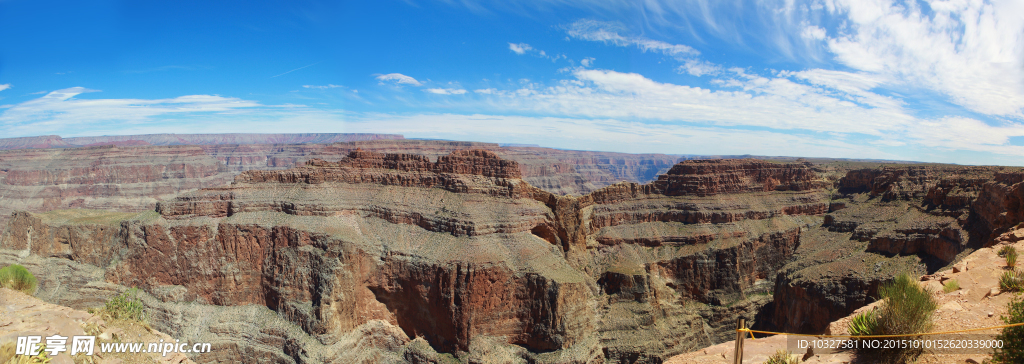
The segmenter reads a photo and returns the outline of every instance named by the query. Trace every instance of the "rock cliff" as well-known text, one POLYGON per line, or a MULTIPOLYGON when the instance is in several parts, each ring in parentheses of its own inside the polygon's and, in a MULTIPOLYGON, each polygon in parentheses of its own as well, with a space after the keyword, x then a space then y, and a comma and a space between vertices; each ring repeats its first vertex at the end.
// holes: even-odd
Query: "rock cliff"
POLYGON ((880 283, 900 272, 927 274, 949 266, 960 258, 985 245, 1023 220, 1019 210, 1023 176, 1017 169, 1001 167, 976 167, 929 165, 906 165, 852 170, 838 181, 821 229, 805 236, 804 250, 780 272, 776 281, 773 320, 765 327, 792 332, 815 333, 825 330, 829 322, 848 315, 856 309, 874 301, 872 294, 880 283))
POLYGON ((18 172, 12 181, 81 184, 93 179, 128 185, 167 174, 233 176, 232 184, 200 189, 155 202, 152 210, 120 213, 78 209, 14 214, 0 239, 0 264, 18 262, 41 273, 41 290, 47 300, 81 308, 96 304, 120 286, 143 287, 156 328, 176 336, 200 338, 215 343, 215 353, 191 358, 197 362, 409 362, 658 363, 671 356, 731 339, 737 315, 758 327, 795 332, 823 332, 829 323, 871 302, 877 285, 899 272, 932 273, 991 241, 1017 241, 1024 187, 1024 173, 1012 168, 908 165, 853 169, 849 163, 824 165, 753 160, 690 160, 677 163, 649 183, 617 182, 576 196, 532 185, 538 174, 582 176, 581 160, 615 165, 611 159, 556 160, 550 155, 525 157, 529 147, 504 148, 482 143, 407 141, 277 147, 288 159, 269 171, 249 167, 272 159, 229 159, 246 153, 264 153, 252 146, 215 146, 193 152, 216 169, 167 168, 130 177, 68 168, 64 173, 18 172))
POLYGON ((83 138, 26 138, 0 139, 0 146, 19 147, 62 147, 66 148, 8 150, 0 152, 0 226, 16 210, 39 212, 69 208, 115 209, 122 211, 140 211, 153 209, 157 201, 168 200, 183 192, 227 184, 239 173, 251 170, 280 170, 304 165, 308 160, 317 159, 334 162, 341 160, 354 150, 379 153, 410 153, 434 159, 457 150, 487 150, 502 158, 518 162, 520 178, 547 191, 558 194, 583 194, 620 181, 648 182, 673 164, 678 158, 664 155, 644 155, 556 150, 545 148, 503 148, 486 143, 407 140, 400 139, 372 140, 325 144, 311 144, 363 138, 370 139, 401 136, 332 134, 231 134, 227 135, 165 135, 83 138), (202 145, 151 146, 146 144, 176 144, 189 142, 202 145), (62 142, 42 145, 31 144, 40 139, 62 142), (307 143, 303 144, 242 144, 253 142, 307 143), (88 143, 107 143, 102 146, 74 148, 88 143), (144 142, 130 138, 146 137, 144 142), (215 142, 240 144, 209 144, 215 142))
MULTIPOLYGON (((353 150, 337 162, 314 159, 290 170, 242 172, 230 186, 199 190, 157 204, 154 212, 114 216, 79 210, 15 214, 0 243, 13 259, 37 268, 68 260, 107 284, 141 287, 151 294, 157 327, 173 334, 197 333, 252 363, 267 357, 282 362, 324 362, 354 341, 373 340, 361 353, 377 353, 398 362, 414 362, 451 354, 465 358, 492 356, 532 362, 659 362, 667 357, 727 339, 736 314, 757 322, 759 311, 770 302, 777 271, 802 247, 802 232, 818 225, 829 207, 823 181, 805 165, 750 161, 683 161, 651 184, 618 183, 582 196, 563 196, 529 185, 519 164, 486 150, 454 151, 434 159, 417 155, 353 150), (253 332, 237 312, 261 307, 281 321, 253 332), (205 310, 222 322, 238 322, 231 328, 185 319, 190 310, 205 310), (270 334, 255 344, 239 339, 270 334)), ((77 302, 92 302, 97 293, 66 287, 77 302)), ((44 279, 44 288, 58 280, 44 279)))

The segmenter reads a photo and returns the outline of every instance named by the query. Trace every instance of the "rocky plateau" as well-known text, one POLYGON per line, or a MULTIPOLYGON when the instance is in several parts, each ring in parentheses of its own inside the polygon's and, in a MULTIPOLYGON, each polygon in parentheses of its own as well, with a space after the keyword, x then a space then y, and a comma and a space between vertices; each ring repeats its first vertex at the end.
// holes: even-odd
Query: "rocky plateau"
MULTIPOLYGON (((122 185, 154 179, 209 180, 124 206, 56 203, 15 207, 0 240, 0 265, 20 263, 41 278, 39 298, 78 309, 100 305, 115 287, 142 287, 152 326, 173 337, 214 343, 215 351, 188 358, 196 362, 348 363, 352 362, 439 363, 660 363, 671 357, 731 340, 736 317, 744 317, 756 327, 790 332, 823 333, 829 324, 872 302, 873 288, 899 271, 933 274, 997 239, 1014 239, 1007 231, 1024 220, 1020 213, 1024 173, 1013 168, 934 165, 880 165, 864 162, 785 162, 747 159, 666 161, 665 157, 558 151, 462 142, 374 141, 320 145, 148 146, 117 159, 118 166, 163 147, 167 152, 158 172, 104 174, 85 166, 105 159, 90 154, 47 169, 11 168, 0 182, 14 186, 52 184, 64 186, 122 185), (278 150, 279 159, 260 159, 267 149, 278 150), (198 162, 183 162, 185 148, 198 162)), ((113 146, 98 148, 20 150, 17 154, 53 152, 61 162, 71 153, 111 153, 131 148, 113 146)), ((80 198, 100 201, 86 190, 80 198)))

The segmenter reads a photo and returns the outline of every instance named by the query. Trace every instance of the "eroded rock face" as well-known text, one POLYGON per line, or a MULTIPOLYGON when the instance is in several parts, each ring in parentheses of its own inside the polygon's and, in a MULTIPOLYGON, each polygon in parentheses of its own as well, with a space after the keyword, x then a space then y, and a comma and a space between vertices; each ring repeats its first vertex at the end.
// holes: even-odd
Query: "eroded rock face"
MULTIPOLYGON (((393 352, 407 352, 419 336, 431 349, 402 356, 408 361, 430 356, 429 351, 482 353, 480 341, 535 362, 589 362, 596 360, 651 362, 728 338, 736 314, 755 321, 758 311, 770 302, 775 273, 800 247, 802 230, 817 225, 829 206, 813 172, 801 164, 689 161, 653 184, 619 183, 583 196, 558 196, 525 183, 520 165, 488 151, 457 151, 433 160, 421 156, 358 150, 338 162, 311 160, 304 166, 282 171, 247 171, 238 176, 232 186, 200 190, 156 205, 157 214, 121 219, 116 233, 97 236, 89 244, 121 247, 112 252, 86 253, 88 257, 111 253, 115 258, 102 263, 106 282, 142 287, 167 305, 190 301, 218 307, 263 306, 296 325, 316 343, 284 340, 278 354, 257 356, 307 362, 315 351, 340 345, 355 331, 379 321, 400 329, 405 338, 394 341, 393 352)), ((8 232, 1 245, 8 249, 26 249, 28 234, 8 232)), ((17 226, 56 220, 48 215, 17 214, 17 226)), ((34 256, 56 257, 55 249, 34 243, 30 249, 34 256)), ((78 229, 89 224, 66 221, 52 223, 48 230, 78 229)), ((231 351, 251 360, 257 347, 237 347, 231 351)), ((188 323, 169 319, 163 325, 189 327, 188 323)))
POLYGON ((35 149, 0 150, 0 226, 16 210, 39 212, 71 208, 105 209, 123 211, 145 211, 153 209, 157 202, 171 200, 180 193, 225 185, 242 172, 252 170, 282 170, 303 165, 311 159, 336 162, 358 149, 366 153, 403 154, 434 160, 441 155, 450 161, 438 163, 439 172, 454 174, 492 173, 520 179, 551 193, 581 195, 620 181, 648 182, 674 164, 678 158, 666 155, 642 155, 560 150, 530 147, 502 147, 489 143, 409 140, 393 135, 363 134, 227 134, 223 135, 165 135, 61 138, 57 136, 0 139, 0 149, 51 148, 35 149), (489 166, 461 161, 466 158, 481 158, 482 155, 449 155, 454 151, 468 151, 476 154, 489 152, 504 159, 497 165, 489 166), (510 171, 508 165, 499 165, 509 160, 518 161, 519 171, 510 171), (471 165, 489 170, 489 172, 451 169, 471 165))
POLYGON ((854 170, 837 182, 838 191, 830 205, 843 208, 830 208, 820 231, 804 238, 806 253, 784 268, 776 281, 773 328, 792 332, 815 333, 826 329, 829 323, 872 301, 879 284, 901 272, 927 274, 949 265, 965 254, 988 243, 1024 219, 1020 212, 1022 174, 997 167, 929 166, 888 166, 879 168, 854 170))

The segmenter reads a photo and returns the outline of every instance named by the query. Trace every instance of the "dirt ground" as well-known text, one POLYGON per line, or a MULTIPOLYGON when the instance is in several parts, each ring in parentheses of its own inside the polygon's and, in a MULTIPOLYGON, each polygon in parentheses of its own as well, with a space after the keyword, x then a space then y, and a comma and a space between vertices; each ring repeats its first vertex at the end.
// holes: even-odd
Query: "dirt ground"
MULTIPOLYGON (((80 355, 74 358, 70 357, 71 339, 67 343, 68 352, 64 352, 52 357, 51 364, 109 364, 148 363, 169 364, 192 363, 183 353, 171 353, 166 356, 156 353, 131 354, 127 353, 100 353, 100 342, 143 342, 147 345, 151 342, 175 342, 171 336, 153 330, 143 323, 111 319, 105 319, 100 315, 48 303, 26 294, 0 287, 0 348, 10 349, 15 345, 19 336, 40 335, 44 338, 56 334, 70 338, 76 335, 93 335, 97 336, 93 357, 80 355)), ((0 363, 6 362, 5 350, 0 349, 0 363)))
MULTIPOLYGON (((939 332, 998 326, 1004 324, 999 316, 1005 315, 1008 302, 1018 293, 1000 292, 998 282, 1000 276, 1006 271, 1004 258, 997 255, 997 251, 1005 245, 1001 244, 975 251, 952 269, 921 277, 922 284, 933 292, 939 306, 933 319, 934 325, 932 332, 939 332), (960 289, 949 293, 943 293, 943 283, 954 279, 960 284, 960 289)), ((733 364, 735 341, 730 341, 697 351, 676 356, 669 359, 665 364, 733 364)), ((778 350, 787 348, 787 335, 778 335, 754 340, 746 339, 744 343, 743 363, 762 363, 778 350)), ((921 364, 942 363, 980 363, 991 358, 991 354, 966 353, 958 354, 936 354, 927 352, 916 361, 921 364)), ((793 355, 802 358, 804 363, 858 363, 857 358, 851 353, 817 354, 798 351, 793 355)), ((847 334, 848 323, 855 314, 877 307, 877 302, 857 310, 852 315, 831 323, 828 334, 841 335, 847 334)), ((997 335, 1001 330, 995 329, 968 333, 964 335, 985 334, 997 335)), ((1024 241, 1011 244, 1019 251, 1024 251, 1024 241)))

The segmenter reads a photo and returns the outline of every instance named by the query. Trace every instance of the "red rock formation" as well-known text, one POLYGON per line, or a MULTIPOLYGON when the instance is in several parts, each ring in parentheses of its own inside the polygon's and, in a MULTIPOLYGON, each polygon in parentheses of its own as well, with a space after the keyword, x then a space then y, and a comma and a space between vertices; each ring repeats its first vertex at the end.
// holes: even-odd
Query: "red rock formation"
MULTIPOLYGON (((83 259, 109 253, 113 265, 105 272, 108 281, 127 286, 139 286, 166 300, 199 302, 221 306, 256 305, 268 307, 326 345, 377 319, 398 326, 409 338, 422 337, 437 351, 471 351, 480 337, 497 337, 502 345, 517 345, 534 353, 561 350, 567 361, 589 361, 596 350, 612 360, 631 358, 653 361, 723 337, 730 330, 724 316, 745 315, 752 320, 768 296, 758 295, 798 247, 807 216, 826 213, 828 205, 806 165, 750 161, 686 162, 672 175, 647 185, 621 183, 584 196, 559 196, 524 183, 519 164, 484 150, 455 151, 434 161, 422 156, 355 150, 338 162, 315 159, 298 168, 274 171, 246 171, 230 186, 196 191, 157 204, 158 217, 122 221, 116 234, 105 234, 83 244, 123 247, 111 252, 92 249, 83 259)), ((12 232, 2 243, 5 247, 25 249, 29 234, 12 232)), ((49 244, 30 247, 34 254, 48 256, 65 253, 49 244)), ((31 214, 16 215, 17 226, 33 224, 31 214)))
POLYGON ((747 159, 737 159, 733 160, 692 160, 681 162, 664 174, 653 184, 665 194, 672 196, 688 195, 705 196, 726 193, 781 191, 803 191, 822 188, 824 184, 811 169, 801 164, 786 164, 747 159))

